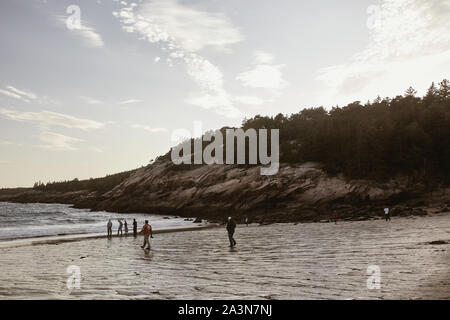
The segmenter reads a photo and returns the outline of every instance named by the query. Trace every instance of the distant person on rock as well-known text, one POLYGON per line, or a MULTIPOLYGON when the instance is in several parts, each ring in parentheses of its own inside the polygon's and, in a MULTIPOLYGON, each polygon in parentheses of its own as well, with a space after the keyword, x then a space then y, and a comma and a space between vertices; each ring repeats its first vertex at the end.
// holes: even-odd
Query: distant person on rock
POLYGON ((112 223, 111 219, 109 219, 107 225, 107 235, 108 237, 112 237, 112 223))
POLYGON ((335 210, 333 213, 333 219, 335 223, 336 224, 337 224, 338 214, 335 210))
POLYGON ((245 223, 248 228, 249 221, 248 217, 245 217, 245 223))
POLYGON ((153 238, 152 233, 152 228, 150 224, 149 225, 148 220, 145 220, 145 223, 141 231, 142 234, 143 232, 144 238, 144 244, 140 247, 144 249, 147 244, 147 248, 146 249, 150 250, 150 242, 149 238, 153 238))
POLYGON ((128 232, 128 225, 126 219, 124 222, 124 227, 125 233, 127 236, 128 232))
POLYGON ((133 219, 133 234, 135 238, 137 235, 137 223, 135 219, 133 219))
POLYGON ((231 248, 235 246, 236 244, 236 242, 233 237, 235 231, 236 225, 236 224, 232 218, 233 217, 228 217, 228 222, 226 228, 227 229, 231 248))
POLYGON ((391 221, 390 215, 389 208, 384 208, 385 220, 387 221, 391 221))
POLYGON ((118 219, 119 225, 117 233, 118 236, 120 232, 120 235, 123 235, 123 229, 122 231, 123 225, 123 224, 122 220, 118 219))

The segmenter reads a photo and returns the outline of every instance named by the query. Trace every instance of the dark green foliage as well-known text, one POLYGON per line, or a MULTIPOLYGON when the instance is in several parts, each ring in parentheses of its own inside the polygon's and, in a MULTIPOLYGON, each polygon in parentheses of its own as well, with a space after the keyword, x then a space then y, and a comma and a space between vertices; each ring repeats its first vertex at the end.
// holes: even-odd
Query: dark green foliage
POLYGON ((76 178, 71 181, 51 182, 45 184, 39 181, 35 183, 33 188, 37 190, 45 191, 50 192, 70 192, 83 190, 87 190, 93 192, 104 193, 112 189, 123 181, 131 175, 135 170, 131 170, 133 171, 129 171, 111 175, 101 178, 91 178, 88 180, 80 180, 76 178))
POLYGON ((308 161, 322 162, 330 173, 343 173, 349 177, 384 180, 396 174, 407 174, 422 180, 428 179, 435 184, 450 183, 450 82, 444 79, 437 88, 433 83, 424 98, 415 98, 416 92, 411 86, 403 96, 398 96, 392 100, 388 98, 383 99, 379 98, 364 105, 359 102, 352 103, 342 108, 336 107, 328 111, 321 107, 301 110, 299 113, 286 116, 280 114, 274 117, 264 117, 258 116, 244 121, 243 128, 280 128, 280 138, 281 162, 294 163, 308 161))

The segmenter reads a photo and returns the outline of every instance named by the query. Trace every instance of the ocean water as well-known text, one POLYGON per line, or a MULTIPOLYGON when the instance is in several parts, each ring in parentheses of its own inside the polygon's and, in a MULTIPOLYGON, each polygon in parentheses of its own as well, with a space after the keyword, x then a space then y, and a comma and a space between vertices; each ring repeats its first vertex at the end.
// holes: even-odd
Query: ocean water
POLYGON ((76 209, 64 204, 40 204, 36 203, 24 204, 4 202, 0 202, 0 240, 5 240, 66 234, 93 233, 102 232, 106 232, 106 224, 108 219, 112 219, 113 225, 113 232, 117 232, 118 223, 117 219, 122 218, 127 221, 129 232, 132 232, 132 224, 133 218, 137 220, 138 224, 138 229, 141 228, 145 220, 148 220, 154 229, 182 226, 193 226, 192 221, 186 221, 182 218, 152 214, 141 214, 143 213, 129 214, 111 213, 102 211, 98 212, 91 212, 86 209, 76 209))

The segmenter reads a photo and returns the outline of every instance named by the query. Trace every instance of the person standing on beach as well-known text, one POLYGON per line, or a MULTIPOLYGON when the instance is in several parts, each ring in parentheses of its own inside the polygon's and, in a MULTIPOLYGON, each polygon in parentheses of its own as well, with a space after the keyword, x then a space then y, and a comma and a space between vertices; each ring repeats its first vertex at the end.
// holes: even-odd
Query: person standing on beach
POLYGON ((109 219, 107 225, 107 235, 108 237, 112 237, 112 223, 111 219, 109 219))
POLYGON ((249 222, 248 217, 245 217, 245 223, 248 228, 248 226, 249 222))
POLYGON ((133 219, 133 234, 135 238, 137 235, 137 223, 135 219, 133 219))
POLYGON ((336 211, 333 211, 333 219, 335 223, 336 224, 337 224, 338 214, 336 211))
POLYGON ((121 219, 118 219, 119 225, 117 233, 118 236, 120 232, 120 235, 123 235, 122 226, 123 228, 123 223, 121 219))
POLYGON ((236 242, 233 237, 235 231, 236 225, 236 224, 232 218, 233 217, 228 217, 228 222, 226 228, 227 229, 231 248, 235 246, 236 244, 236 242))
POLYGON ((144 238, 144 244, 140 247, 144 249, 147 244, 147 249, 150 250, 150 242, 149 238, 153 238, 152 233, 152 228, 150 224, 149 225, 148 220, 145 220, 145 223, 141 231, 142 234, 143 232, 144 238))
POLYGON ((387 221, 391 221, 389 210, 389 208, 384 208, 385 220, 387 221))
POLYGON ((127 236, 128 232, 128 225, 126 220, 125 219, 124 224, 125 233, 127 236))

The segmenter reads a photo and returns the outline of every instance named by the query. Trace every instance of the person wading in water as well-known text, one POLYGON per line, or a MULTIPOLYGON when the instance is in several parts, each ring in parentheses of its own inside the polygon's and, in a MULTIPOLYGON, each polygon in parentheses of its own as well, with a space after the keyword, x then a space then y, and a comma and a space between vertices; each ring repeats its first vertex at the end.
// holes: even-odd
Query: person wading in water
POLYGON ((227 229, 231 248, 235 246, 236 244, 236 242, 233 237, 235 231, 236 225, 236 224, 232 218, 233 217, 228 217, 228 222, 226 228, 227 229))
POLYGON ((128 232, 128 225, 126 219, 124 222, 124 227, 125 233, 127 236, 128 232))
POLYGON ((122 220, 118 219, 119 225, 117 233, 117 236, 119 236, 119 232, 122 237, 123 234, 123 229, 122 231, 123 225, 123 224, 122 220))
POLYGON ((152 233, 152 228, 150 224, 149 225, 148 220, 145 220, 145 223, 141 231, 142 234, 143 232, 144 238, 144 244, 140 247, 144 249, 147 244, 147 248, 146 249, 150 250, 150 242, 149 237, 153 238, 152 233))
POLYGON ((111 219, 109 219, 107 225, 107 232, 108 238, 112 237, 112 223, 111 219))

